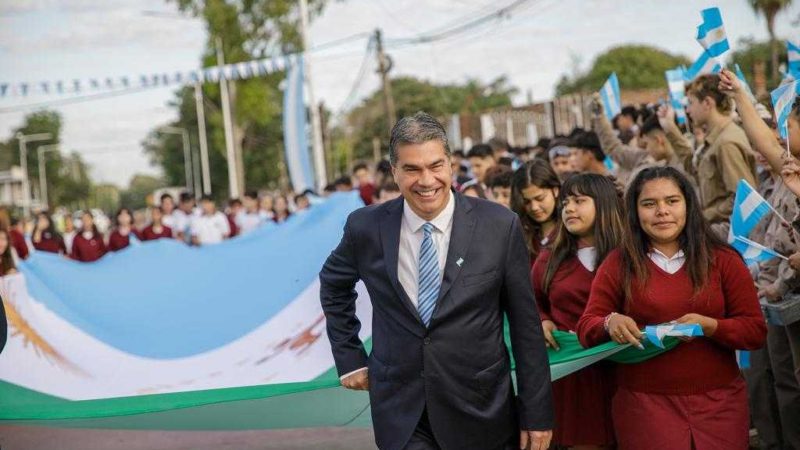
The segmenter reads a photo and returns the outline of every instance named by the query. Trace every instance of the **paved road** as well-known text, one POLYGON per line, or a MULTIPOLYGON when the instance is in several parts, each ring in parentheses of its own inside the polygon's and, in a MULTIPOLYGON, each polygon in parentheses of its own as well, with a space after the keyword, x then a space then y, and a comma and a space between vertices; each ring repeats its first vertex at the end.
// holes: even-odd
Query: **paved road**
POLYGON ((296 450, 314 448, 329 450, 374 450, 375 446, 371 430, 342 428, 254 431, 205 431, 199 432, 155 431, 99 430, 64 429, 9 426, 0 426, 0 449, 5 450, 218 450, 296 450))

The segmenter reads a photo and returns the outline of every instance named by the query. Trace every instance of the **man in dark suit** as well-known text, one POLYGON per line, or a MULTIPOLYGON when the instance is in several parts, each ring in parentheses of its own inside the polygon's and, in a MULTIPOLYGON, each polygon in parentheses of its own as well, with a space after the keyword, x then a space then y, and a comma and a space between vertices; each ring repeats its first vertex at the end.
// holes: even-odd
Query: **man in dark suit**
POLYGON ((379 205, 360 209, 349 215, 341 242, 327 260, 320 273, 322 303, 335 362, 344 387, 369 390, 376 443, 381 450, 452 449, 496 450, 518 448, 547 449, 553 424, 549 366, 529 276, 530 261, 517 216, 498 204, 453 193, 450 155, 445 128, 428 114, 418 113, 400 120, 392 131, 389 147, 393 173, 404 197, 379 205), (373 306, 372 352, 368 357, 358 335, 360 324, 355 314, 356 284, 360 279, 365 283, 373 306), (514 397, 509 358, 503 339, 503 313, 508 317, 515 356, 519 398, 514 397))

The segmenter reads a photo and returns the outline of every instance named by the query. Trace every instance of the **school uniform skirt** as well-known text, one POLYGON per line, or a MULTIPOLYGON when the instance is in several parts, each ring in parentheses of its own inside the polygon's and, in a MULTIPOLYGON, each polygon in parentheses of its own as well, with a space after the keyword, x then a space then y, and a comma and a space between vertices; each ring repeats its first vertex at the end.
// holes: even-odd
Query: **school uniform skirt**
POLYGON ((666 395, 635 392, 619 387, 612 401, 612 414, 619 450, 747 450, 749 446, 749 421, 746 384, 739 376, 728 385, 704 393, 684 395, 666 395))

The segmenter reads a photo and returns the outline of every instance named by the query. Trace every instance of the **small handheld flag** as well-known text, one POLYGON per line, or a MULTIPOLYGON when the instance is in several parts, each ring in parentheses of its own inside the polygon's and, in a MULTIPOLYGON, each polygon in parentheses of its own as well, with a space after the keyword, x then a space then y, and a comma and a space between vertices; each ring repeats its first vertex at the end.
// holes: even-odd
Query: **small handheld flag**
POLYGON ((701 12, 703 23, 698 26, 697 40, 711 57, 718 57, 722 55, 730 49, 719 8, 715 7, 706 9, 701 12))
POLYGON ((787 40, 788 72, 796 79, 800 79, 800 40, 792 42, 791 40, 787 40))
POLYGON ((722 67, 720 63, 716 59, 712 57, 704 50, 694 63, 685 71, 684 76, 685 81, 691 81, 701 75, 711 73, 717 73, 721 71, 722 67))
POLYGON ((732 245, 742 256, 748 266, 778 257, 783 259, 787 259, 786 257, 775 251, 755 242, 741 236, 735 236, 732 245))
POLYGON ((665 336, 682 337, 690 337, 703 336, 704 334, 702 328, 699 324, 662 324, 660 325, 654 325, 646 326, 644 334, 651 343, 660 348, 664 348, 663 340, 665 336))
POLYGON ((768 202, 745 180, 741 179, 738 183, 734 201, 733 210, 730 220, 731 240, 735 236, 748 237, 752 230, 762 218, 770 212, 771 208, 768 202))
POLYGON ((616 73, 612 73, 602 87, 600 93, 605 112, 609 120, 611 120, 621 112, 621 104, 619 84, 616 73))
POLYGON ((750 101, 755 104, 756 102, 755 96, 754 96, 740 67, 738 64, 735 64, 735 72, 737 77, 740 81, 750 101))
POLYGON ((797 94, 798 85, 798 81, 795 80, 788 83, 783 84, 771 92, 771 98, 774 108, 777 125, 781 137, 787 141, 787 154, 788 152, 788 128, 787 121, 797 94))
POLYGON ((679 124, 685 124, 686 120, 686 115, 684 105, 685 94, 684 75, 684 69, 680 67, 674 69, 665 71, 665 75, 668 85, 671 106, 676 114, 676 118, 679 124))

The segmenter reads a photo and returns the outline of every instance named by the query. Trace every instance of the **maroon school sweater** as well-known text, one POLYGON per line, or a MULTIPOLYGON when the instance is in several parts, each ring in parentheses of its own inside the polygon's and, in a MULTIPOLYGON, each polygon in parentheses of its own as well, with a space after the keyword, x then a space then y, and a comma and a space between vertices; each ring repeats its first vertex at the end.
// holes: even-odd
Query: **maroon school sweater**
POLYGON ((585 268, 576 256, 568 258, 561 263, 554 275, 549 291, 545 293, 543 289, 543 280, 551 254, 549 250, 543 250, 536 259, 532 272, 532 281, 536 300, 542 320, 552 320, 560 331, 574 331, 577 323, 584 311, 588 300, 594 274, 585 268))
POLYGON ((138 234, 136 230, 132 229, 130 231, 127 235, 123 235, 118 229, 114 229, 109 236, 108 243, 108 251, 118 251, 129 246, 130 242, 130 236, 133 235, 138 239, 139 238, 138 234))
POLYGON ((715 252, 707 286, 695 296, 685 264, 676 274, 669 274, 647 258, 649 277, 643 289, 633 288, 631 303, 625 305, 623 287, 621 281, 621 254, 619 250, 613 251, 598 269, 592 288, 587 308, 577 325, 577 333, 582 345, 589 347, 608 341, 609 337, 604 328, 604 319, 611 312, 623 313, 634 319, 639 327, 669 322, 689 313, 695 313, 717 319, 718 327, 713 336, 696 338, 658 356, 637 364, 618 364, 616 371, 617 385, 630 390, 658 394, 684 394, 701 393, 727 385, 739 376, 735 353, 736 349, 753 350, 763 346, 766 336, 766 327, 752 279, 747 268, 739 255, 730 249, 719 249, 715 252))
POLYGON ((62 237, 49 231, 42 231, 39 242, 33 242, 33 247, 38 251, 54 253, 66 253, 66 247, 62 237))
POLYGON ((100 259, 106 252, 106 248, 101 235, 95 234, 89 239, 84 238, 81 232, 74 237, 71 254, 71 258, 83 262, 91 262, 100 259))
POLYGON ((141 235, 141 240, 146 241, 153 240, 163 238, 172 238, 172 228, 162 225, 160 234, 154 231, 154 225, 150 224, 142 230, 141 235))

